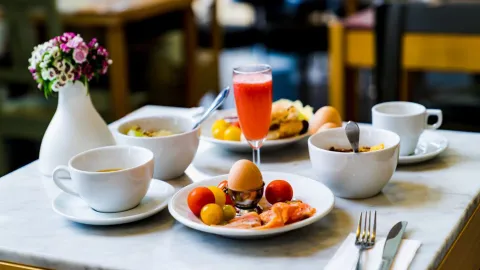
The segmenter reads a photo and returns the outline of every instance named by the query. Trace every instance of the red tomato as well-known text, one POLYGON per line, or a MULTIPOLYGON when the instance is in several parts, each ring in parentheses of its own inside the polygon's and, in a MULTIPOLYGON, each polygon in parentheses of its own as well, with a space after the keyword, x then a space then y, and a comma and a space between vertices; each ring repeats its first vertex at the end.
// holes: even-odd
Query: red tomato
POLYGON ((241 124, 237 121, 238 122, 233 122, 230 124, 239 128, 241 128, 240 125, 241 124))
POLYGON ((267 200, 270 204, 273 204, 279 202, 283 202, 292 200, 293 196, 293 189, 290 184, 286 181, 282 180, 274 180, 267 185, 265 192, 265 196, 267 200))
POLYGON ((217 187, 224 191, 225 193, 228 184, 227 180, 223 180, 223 181, 219 183, 217 187))
POLYGON ((229 194, 226 193, 225 196, 226 194, 226 200, 225 204, 227 205, 231 205, 234 206, 233 202, 229 194))
POLYGON ((197 216, 199 216, 202 208, 206 205, 211 203, 215 203, 215 197, 212 191, 209 189, 205 187, 197 187, 190 192, 187 199, 188 205, 191 211, 197 216))

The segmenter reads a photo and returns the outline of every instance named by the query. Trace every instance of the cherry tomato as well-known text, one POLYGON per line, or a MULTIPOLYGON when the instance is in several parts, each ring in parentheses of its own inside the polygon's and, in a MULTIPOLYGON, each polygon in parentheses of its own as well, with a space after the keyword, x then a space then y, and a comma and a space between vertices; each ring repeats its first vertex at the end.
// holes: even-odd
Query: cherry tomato
POLYGON ((234 206, 234 204, 229 194, 227 193, 225 193, 226 199, 225 203, 226 205, 230 205, 234 206))
POLYGON ((236 122, 232 122, 231 125, 233 126, 237 126, 235 127, 241 128, 240 125, 240 124, 237 120, 236 122))
POLYGON ((219 183, 217 187, 224 191, 225 191, 226 187, 227 189, 228 182, 227 180, 223 180, 223 181, 219 183))
POLYGON ((193 214, 197 216, 199 216, 202 208, 206 205, 210 203, 215 203, 215 197, 212 191, 209 189, 205 187, 198 187, 194 189, 189 193, 187 200, 188 205, 193 214))
POLYGON ((241 132, 240 128, 237 127, 232 125, 227 128, 224 133, 224 140, 235 141, 240 141, 241 137, 241 132))
POLYGON ((221 223, 224 219, 224 216, 222 207, 217 204, 213 203, 211 203, 206 205, 201 209, 201 213, 200 215, 201 219, 205 224, 210 225, 217 225, 221 223))
POLYGON ((215 121, 211 128, 212 136, 216 139, 223 140, 225 131, 229 128, 230 124, 226 121, 224 119, 220 119, 220 120, 215 121))
POLYGON ((231 220, 232 219, 236 216, 236 211, 234 207, 230 205, 224 205, 222 209, 223 211, 224 220, 227 221, 231 220))
POLYGON ((219 188, 215 186, 209 186, 208 189, 211 190, 214 195, 215 199, 215 203, 221 206, 225 205, 226 199, 225 193, 219 188))
POLYGON ((265 196, 267 200, 270 204, 273 204, 279 202, 283 202, 292 200, 293 196, 293 189, 290 184, 286 181, 282 180, 274 180, 268 184, 265 190, 265 196))

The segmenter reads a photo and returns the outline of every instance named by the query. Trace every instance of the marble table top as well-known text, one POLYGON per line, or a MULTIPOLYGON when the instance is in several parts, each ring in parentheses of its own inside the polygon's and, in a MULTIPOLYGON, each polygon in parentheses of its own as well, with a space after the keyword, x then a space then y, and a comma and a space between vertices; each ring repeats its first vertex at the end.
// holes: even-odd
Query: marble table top
MULTIPOLYGON (((187 228, 175 221, 166 210, 148 219, 134 223, 108 227, 82 225, 71 222, 56 214, 51 207, 51 202, 60 192, 53 184, 50 178, 42 177, 35 162, 0 178, 0 260, 56 269, 182 269, 234 270, 239 269, 290 270, 294 264, 296 269, 322 269, 332 257, 348 234, 354 230, 355 222, 361 210, 378 210, 378 235, 385 236, 393 224, 401 220, 409 221, 405 238, 420 240, 422 244, 412 264, 410 269, 431 269, 437 266, 478 204, 480 197, 480 182, 478 178, 478 166, 480 162, 480 134, 460 132, 438 131, 450 141, 449 149, 431 162, 410 166, 399 166, 393 177, 381 194, 367 200, 348 200, 336 198, 335 207, 331 213, 318 222, 299 230, 276 237, 259 241, 233 240, 203 233, 187 228)), ((228 173, 230 166, 240 158, 252 159, 250 154, 232 154, 202 141, 192 166, 188 168, 185 175, 169 182, 179 188, 193 181, 199 181, 209 176, 228 173)), ((263 169, 294 173, 314 178, 308 158, 307 145, 305 141, 287 149, 272 153, 262 152, 263 169)), ((126 117, 133 117, 168 113, 188 115, 194 112, 190 109, 146 106, 126 117)))

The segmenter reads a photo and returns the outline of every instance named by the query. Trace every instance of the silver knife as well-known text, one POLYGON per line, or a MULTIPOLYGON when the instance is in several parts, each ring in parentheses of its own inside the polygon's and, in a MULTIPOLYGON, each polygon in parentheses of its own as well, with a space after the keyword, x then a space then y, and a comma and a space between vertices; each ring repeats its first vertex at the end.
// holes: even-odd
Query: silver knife
POLYGON ((405 221, 396 223, 389 232, 386 239, 382 256, 381 264, 379 270, 388 270, 390 269, 401 242, 405 230, 408 223, 405 221))

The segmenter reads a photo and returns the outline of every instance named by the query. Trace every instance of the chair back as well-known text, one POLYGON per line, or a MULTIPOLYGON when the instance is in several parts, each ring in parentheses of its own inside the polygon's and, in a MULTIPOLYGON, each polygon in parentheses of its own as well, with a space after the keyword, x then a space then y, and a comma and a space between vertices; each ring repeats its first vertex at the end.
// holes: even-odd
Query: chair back
POLYGON ((0 67, 0 81, 8 83, 28 83, 33 81, 27 68, 29 59, 34 46, 44 41, 45 37, 39 37, 39 21, 44 23, 45 29, 45 33, 48 39, 61 33, 61 22, 59 14, 57 10, 55 0, 0 0, 0 5, 7 28, 7 46, 6 48, 11 60, 9 67, 0 67))
MULTIPOLYGON (((472 3, 450 3, 435 5, 424 3, 410 3, 408 4, 382 4, 376 7, 375 20, 375 31, 376 35, 375 46, 376 66, 374 72, 375 76, 374 81, 378 96, 378 102, 390 101, 398 99, 404 47, 403 40, 405 33, 439 34, 480 35, 480 4, 472 3)), ((480 60, 477 67, 470 67, 471 71, 480 71, 480 60)), ((424 67, 429 67, 426 62, 424 67)))

